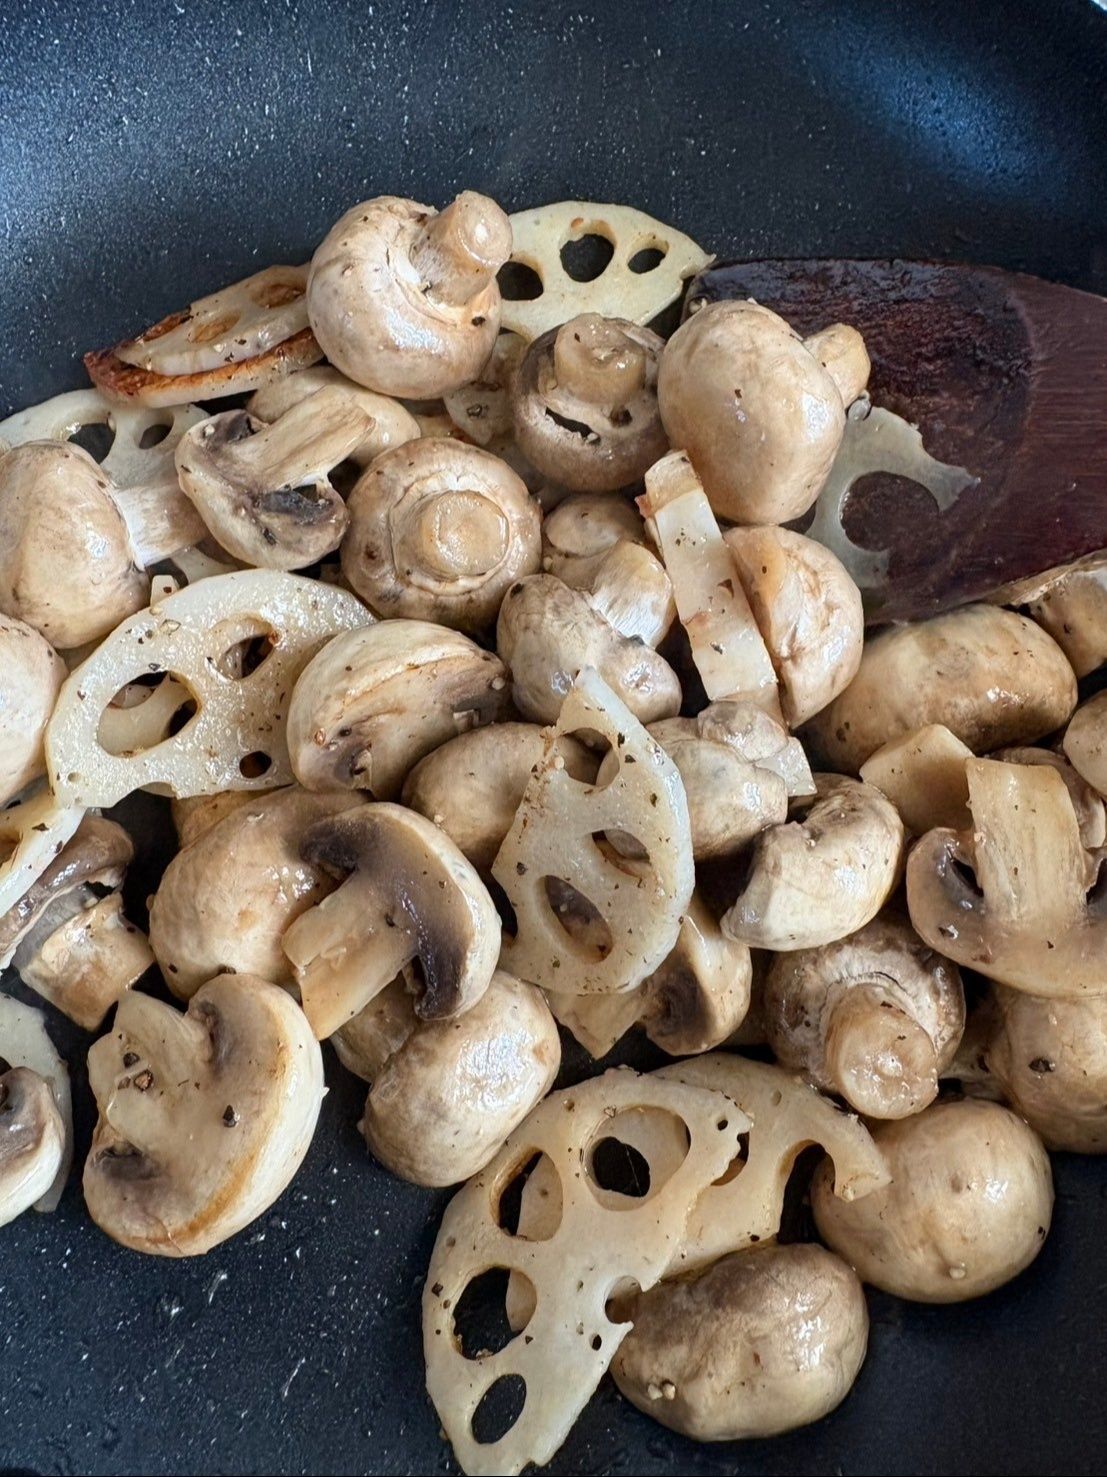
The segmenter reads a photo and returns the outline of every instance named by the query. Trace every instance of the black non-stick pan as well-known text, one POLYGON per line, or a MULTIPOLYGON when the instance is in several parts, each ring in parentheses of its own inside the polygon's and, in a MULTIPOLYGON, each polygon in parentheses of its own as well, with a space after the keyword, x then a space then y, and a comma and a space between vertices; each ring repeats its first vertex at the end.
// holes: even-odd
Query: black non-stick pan
MULTIPOLYGON (((1107 291, 1107 16, 1088 0, 697 0, 652 6, 637 0, 512 0, 512 4, 277 0, 5 0, 0 21, 0 413, 84 382, 77 356, 269 261, 304 261, 329 223, 352 202, 386 190, 441 204, 466 185, 489 192, 510 209, 565 197, 628 201, 674 223, 717 252, 741 257, 895 255, 988 261, 1107 291)), ((425 1472, 454 1470, 423 1389, 418 1310, 422 1277, 443 1202, 376 1169, 355 1129, 361 1090, 332 1064, 331 1091, 307 1164, 274 1209, 240 1236, 199 1261, 146 1260, 112 1244, 85 1215, 76 1175, 55 1216, 27 1215, 0 1232, 0 1469, 45 1473, 425 1472)), ((1087 1473, 1107 1471, 1107 1165, 1060 1155, 1055 1228, 1034 1268, 1000 1293, 961 1308, 924 1308, 873 1295, 871 1352, 854 1393, 830 1419, 773 1443, 699 1448, 671 1436, 602 1387, 552 1468, 573 1473, 1087 1473)), ((164 859, 163 803, 148 798, 125 811, 139 846, 131 902, 136 917, 164 859)), ((79 1155, 87 1145, 92 1110, 82 1065, 87 1038, 54 1020, 76 1077, 79 1155)))

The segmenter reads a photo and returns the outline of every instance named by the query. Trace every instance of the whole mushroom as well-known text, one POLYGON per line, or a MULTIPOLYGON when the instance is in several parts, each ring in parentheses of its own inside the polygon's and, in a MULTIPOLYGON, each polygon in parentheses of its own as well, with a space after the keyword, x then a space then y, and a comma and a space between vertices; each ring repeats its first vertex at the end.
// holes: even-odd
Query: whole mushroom
POLYGON ((587 312, 539 336, 529 347, 515 375, 513 406, 515 438, 523 453, 538 470, 557 483, 579 492, 611 492, 637 481, 668 447, 657 404, 657 373, 664 342, 650 330, 624 320, 587 312))
POLYGON ((1064 755, 1082 779, 1100 795, 1107 798, 1107 692, 1100 691, 1083 703, 1072 716, 1064 735, 1063 744, 1064 755))
POLYGON ((555 1022, 540 990, 497 969, 481 999, 460 1017, 442 1021, 418 1021, 412 1008, 410 1034, 383 1062, 372 1078, 361 1127, 371 1152, 393 1173, 416 1184, 439 1187, 457 1183, 479 1172, 551 1087, 560 1063, 560 1043, 555 1022))
POLYGON ((379 455, 358 481, 349 497, 350 526, 342 547, 342 568, 349 585, 379 616, 423 619, 470 632, 485 630, 493 623, 507 588, 517 579, 538 570, 541 557, 540 511, 521 480, 504 461, 479 448, 448 438, 424 438, 379 455))
POLYGON ((819 1420, 842 1402, 852 1386, 867 1354, 868 1316, 862 1285, 847 1264, 819 1245, 759 1245, 723 1258, 693 1277, 662 1281, 632 1300, 633 1326, 615 1355, 611 1370, 619 1390, 639 1409, 672 1430, 699 1441, 725 1441, 773 1436, 819 1420))
POLYGON ((816 501, 844 434, 846 397, 855 398, 864 347, 856 332, 839 325, 836 335, 849 352, 828 354, 825 334, 804 342, 780 316, 753 302, 731 301, 703 305, 673 334, 662 355, 657 388, 661 416, 670 444, 688 452, 717 516, 743 524, 780 524, 800 517, 816 501))
POLYGON ((904 921, 885 915, 848 937, 817 948, 772 956, 762 993, 768 1041, 781 1065, 801 1071, 821 1089, 841 1094, 855 1111, 875 1119, 900 1118, 919 1111, 937 1096, 939 1078, 952 1063, 965 1026, 965 999, 958 967, 930 950, 904 921))
POLYGON ((354 207, 337 222, 314 253, 308 281, 308 314, 314 334, 330 362, 353 381, 385 394, 415 399, 436 397, 475 380, 491 353, 499 331, 501 297, 496 274, 511 253, 511 222, 493 200, 468 190, 440 212, 405 198, 382 196, 354 207))
POLYGON ((43 735, 61 685, 67 674, 64 663, 46 640, 32 627, 17 619, 0 615, 0 806, 5 805, 44 771, 43 735))
POLYGON ((576 589, 590 589, 599 564, 616 544, 625 542, 646 545, 645 525, 634 506, 621 498, 603 494, 581 494, 567 498, 545 516, 542 528, 542 569, 576 589))
POLYGON ((902 1298, 931 1303, 963 1301, 988 1293, 1015 1277, 1038 1255, 1050 1227, 1054 1197, 1049 1159, 1036 1133, 1014 1113, 997 1103, 968 1098, 935 1103, 915 1116, 875 1125, 872 1135, 891 1172, 891 1182, 852 1202, 833 1196, 830 1164, 825 1160, 812 1181, 811 1202, 820 1236, 855 1268, 862 1280, 902 1298))

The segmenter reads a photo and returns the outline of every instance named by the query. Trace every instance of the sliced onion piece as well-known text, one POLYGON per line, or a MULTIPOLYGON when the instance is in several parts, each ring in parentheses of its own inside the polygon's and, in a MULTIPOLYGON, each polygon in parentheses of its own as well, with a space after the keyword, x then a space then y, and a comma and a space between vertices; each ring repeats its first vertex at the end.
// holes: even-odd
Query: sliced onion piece
POLYGON ((23 1067, 35 1072, 48 1083, 64 1127, 64 1146, 61 1161, 53 1183, 35 1204, 34 1210, 51 1213, 59 1204, 73 1159, 73 1124, 70 1081, 67 1066, 48 1036, 43 1012, 0 992, 0 1057, 12 1067, 23 1067))

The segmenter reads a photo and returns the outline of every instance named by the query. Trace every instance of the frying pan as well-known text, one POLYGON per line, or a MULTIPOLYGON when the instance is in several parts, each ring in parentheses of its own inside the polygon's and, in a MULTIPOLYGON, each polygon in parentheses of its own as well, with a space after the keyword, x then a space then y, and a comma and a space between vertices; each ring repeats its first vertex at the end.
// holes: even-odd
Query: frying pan
MULTIPOLYGON (((1107 17, 1089 1, 791 0, 785 3, 512 0, 511 4, 265 0, 7 0, 0 36, 0 413, 84 382, 76 356, 270 261, 304 261, 329 223, 353 201, 388 190, 441 204, 466 185, 489 192, 510 209, 564 197, 628 201, 678 225, 716 252, 744 257, 900 255, 988 261, 1107 291, 1107 17)), ((27 1215, 0 1233, 0 1469, 33 1472, 452 1472, 423 1388, 418 1312, 422 1278, 443 1200, 390 1178, 371 1163, 355 1128, 362 1089, 330 1064, 330 1092, 307 1164, 274 1209, 235 1240, 197 1261, 145 1260, 114 1245, 87 1220, 75 1178, 55 1216, 27 1215)), ((941 1310, 871 1295, 871 1353, 852 1397, 827 1421, 774 1442, 699 1448, 670 1435, 602 1388, 550 1470, 568 1473, 1101 1472, 1107 1469, 1107 1264, 1101 1247, 1107 1165, 1057 1155, 1055 1230, 1028 1274, 982 1302, 941 1310)), ((139 844, 129 907, 137 918, 165 860, 163 804, 142 796, 123 813, 139 844)), ((82 1062, 87 1040, 55 1016, 50 1024, 74 1068, 81 1156, 93 1117, 82 1062)))

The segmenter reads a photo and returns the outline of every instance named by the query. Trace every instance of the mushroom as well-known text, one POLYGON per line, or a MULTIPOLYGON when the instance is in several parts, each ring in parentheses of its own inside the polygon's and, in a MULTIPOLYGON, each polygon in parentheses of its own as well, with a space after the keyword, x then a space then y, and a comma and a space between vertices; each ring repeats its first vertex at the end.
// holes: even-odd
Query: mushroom
POLYGON ((358 1013, 333 1033, 329 1039, 343 1067, 370 1084, 379 1074, 388 1060, 405 1042, 417 1026, 413 995, 402 972, 368 1002, 358 1013))
POLYGON ((907 899, 914 928, 933 949, 999 982, 1041 996, 1077 997, 1107 993, 1107 917, 1104 900, 1095 885, 1103 854, 1084 851, 1072 798, 1063 778, 1053 767, 971 759, 966 763, 972 831, 931 830, 915 844, 907 865, 907 899))
POLYGON ((992 605, 977 603, 920 622, 888 628, 866 641, 859 670, 850 685, 806 726, 805 736, 811 748, 829 768, 853 773, 882 746, 927 724, 942 724, 975 753, 1031 742, 1064 725, 1076 705, 1076 680, 1066 657, 1051 637, 1025 617, 992 605))
MULTIPOLYGON (((533 771, 545 756, 545 730, 534 724, 506 721, 458 735, 423 758, 408 775, 402 791, 403 803, 434 822, 477 869, 489 869, 509 831, 533 771)), ((597 760, 579 741, 564 735, 559 741, 559 751, 569 775, 589 784, 596 779, 597 760)))
POLYGON ((49 1085, 38 1073, 22 1066, 0 1071, 0 1227, 5 1226, 41 1199, 54 1181, 62 1161, 65 1144, 64 1124, 49 1085))
MULTIPOLYGON (((610 585, 605 581, 598 596, 575 590, 550 574, 535 574, 515 583, 504 598, 497 626, 497 650, 512 672, 515 705, 523 716, 540 723, 555 723, 564 699, 580 670, 593 667, 642 723, 677 715, 681 700, 680 684, 670 665, 642 638, 642 624, 656 632, 659 624, 654 603, 665 588, 658 582, 644 611, 633 587, 618 611, 609 600, 610 585), (600 605, 612 610, 631 634, 616 626, 601 612, 600 605)), ((611 552, 619 554, 631 546, 619 545, 611 552)))
POLYGON ((850 684, 861 664, 865 621, 860 591, 836 555, 813 540, 784 527, 731 528, 723 535, 734 557, 739 578, 777 674, 784 717, 790 728, 796 728, 822 710, 850 684))
POLYGON ((567 498, 545 516, 542 528, 542 569, 576 589, 589 589, 598 566, 613 547, 624 542, 645 545, 646 539, 645 526, 634 506, 621 498, 603 494, 581 494, 567 498))
POLYGON ((49 643, 33 628, 20 620, 0 615, 0 806, 5 805, 45 771, 43 736, 62 682, 67 674, 65 665, 49 643))
POLYGON ((995 986, 986 1013, 986 1032, 979 1056, 1013 1109, 1028 1122, 1049 1149, 1086 1154, 1107 1154, 1107 997, 1082 1000, 1046 999, 995 986))
POLYGON ((873 1119, 894 1119, 918 1112, 937 1096, 939 1078, 951 1065, 965 1026, 965 996, 957 967, 926 947, 905 921, 885 915, 847 937, 824 946, 775 956, 769 965, 763 993, 768 1042, 781 1065, 804 1073, 818 1088, 840 1094, 853 1109, 873 1119))
POLYGON ((73 837, 61 847, 11 908, 0 917, 0 967, 12 963, 25 983, 86 1030, 94 1030, 112 1006, 155 962, 146 937, 124 915, 119 889, 135 850, 129 836, 119 825, 96 814, 86 815, 73 837))
POLYGON ((1107 661, 1107 554, 1100 552, 1075 563, 997 591, 992 598, 1005 604, 1023 607, 1028 615, 1048 632, 1063 650, 1078 678, 1087 676, 1107 661))
POLYGON ((118 487, 86 451, 69 441, 29 441, 0 455, 0 611, 33 627, 57 649, 70 649, 95 641, 148 602, 150 586, 145 569, 203 538, 206 531, 198 514, 176 486, 118 487))
POLYGON ((754 947, 784 952, 817 948, 856 932, 875 917, 899 882, 905 842, 904 827, 891 803, 875 788, 838 775, 815 774, 816 798, 795 804, 801 817, 766 829, 756 838, 741 891, 721 921, 724 934, 754 947))
POLYGON ((257 801, 260 791, 219 791, 211 794, 192 796, 185 799, 172 799, 170 803, 171 816, 177 833, 179 848, 183 849, 223 818, 241 807, 257 801))
POLYGON ((502 661, 461 634, 420 620, 389 620, 334 638, 306 665, 293 691, 287 723, 288 747, 295 776, 308 789, 365 789, 384 801, 396 797, 407 774, 421 758, 461 732, 514 716, 509 675, 502 661))
POLYGON ((516 442, 530 462, 549 478, 578 492, 611 492, 635 482, 668 448, 657 405, 657 372, 664 343, 653 331, 624 320, 587 312, 541 335, 529 346, 515 376, 513 411, 516 442))
POLYGON ((699 894, 694 892, 682 919, 676 945, 655 971, 633 990, 603 995, 572 995, 550 991, 548 998, 554 1014, 595 1059, 602 1058, 633 1025, 640 1025, 654 1044, 672 1056, 691 1056, 710 1051, 731 1039, 745 1019, 750 1003, 752 966, 749 948, 722 935, 717 919, 699 894))
POLYGON ((441 1187, 465 1181, 485 1167, 518 1125, 551 1088, 560 1064, 560 1043, 556 1024, 539 990, 497 969, 484 994, 467 1012, 453 1020, 416 1022, 407 1038, 388 1056, 372 1079, 361 1128, 371 1152, 391 1173, 418 1185, 441 1187))
POLYGON ((268 423, 278 421, 288 410, 324 388, 338 388, 372 419, 365 437, 348 453, 348 460, 363 470, 378 455, 385 451, 419 438, 420 429, 415 417, 396 400, 367 389, 351 380, 331 366, 313 366, 273 381, 255 390, 244 407, 253 420, 268 423))
POLYGON ((1107 692, 1101 691, 1092 696, 1077 709, 1068 724, 1062 746, 1065 757, 1084 781, 1102 796, 1107 797, 1107 692))
POLYGON ((538 570, 541 557, 540 511, 521 480, 505 462, 478 447, 446 438, 427 438, 381 454, 358 481, 349 498, 350 529, 342 547, 342 570, 349 584, 379 615, 424 619, 473 633, 489 627, 494 621, 506 590, 517 579, 538 570))
MULTIPOLYGON (((719 702, 704 708, 695 718, 673 717, 649 725, 648 732, 672 758, 681 776, 687 798, 692 830, 693 857, 697 863, 738 853, 766 827, 786 820, 789 795, 813 793, 813 785, 799 741, 790 737, 784 727, 751 702, 719 702)), ((597 781, 602 786, 617 767, 617 757, 608 753, 601 764, 597 781)), ((610 838, 627 855, 624 845, 614 836, 610 838)))
POLYGON ((978 1098, 938 1102, 912 1117, 874 1125, 873 1137, 891 1172, 891 1182, 852 1202, 834 1197, 829 1163, 824 1160, 812 1182, 811 1201, 820 1237, 853 1266, 863 1281, 908 1300, 931 1303, 965 1301, 996 1289, 1025 1269, 1040 1251, 1050 1225, 1054 1197, 1049 1159, 1039 1138, 1023 1120, 1003 1106, 978 1098))
POLYGON ((322 1055, 300 1008, 286 991, 249 975, 223 974, 194 994, 186 1013, 134 991, 120 1001, 112 1032, 94 1043, 88 1054, 89 1081, 99 1114, 84 1172, 83 1189, 91 1217, 112 1239, 135 1250, 170 1257, 199 1255, 224 1241, 262 1214, 286 1188, 308 1151, 324 1093, 322 1055))
MULTIPOLYGON (((1056 770, 1064 782, 1076 813, 1079 827, 1081 843, 1087 851, 1096 851, 1107 842, 1107 809, 1101 796, 1078 772, 1065 756, 1050 749, 1028 746, 998 749, 990 757, 999 761, 1016 764, 1045 766, 1056 770)), ((967 796, 967 775, 965 785, 967 796)))
POLYGON ((633 1326, 616 1353, 611 1369, 618 1388, 637 1408, 670 1429, 698 1441, 726 1441, 773 1436, 818 1421, 841 1403, 854 1383, 868 1348, 868 1314, 861 1282, 844 1262, 818 1245, 762 1245, 725 1257, 694 1277, 663 1281, 632 1299, 633 1326))
POLYGON ((323 868, 306 863, 300 856, 300 839, 314 822, 349 809, 355 798, 347 793, 313 794, 294 786, 247 797, 248 803, 234 808, 179 851, 169 864, 150 903, 150 945, 173 993, 185 1001, 217 973, 246 973, 289 988, 294 984, 292 970, 280 942, 291 922, 334 890, 335 881, 323 868))
POLYGON ((814 334, 805 340, 805 347, 815 356, 837 385, 843 404, 847 408, 866 391, 871 370, 871 361, 862 335, 850 325, 837 323, 814 334))
POLYGON ((844 392, 852 397, 859 376, 853 362, 860 354, 831 355, 825 368, 819 357, 828 344, 825 333, 805 343, 780 316, 753 302, 727 301, 702 306, 672 335, 662 356, 657 388, 661 416, 670 444, 689 453, 715 514, 731 521, 750 524, 780 524, 800 517, 814 502, 830 470, 845 429, 844 392))
POLYGON ((441 1020, 462 1014, 478 1002, 491 980, 500 950, 500 923, 494 904, 472 866, 444 833, 419 814, 395 804, 381 803, 326 817, 309 827, 301 840, 301 855, 308 864, 346 877, 337 890, 299 916, 284 934, 283 945, 299 985, 305 1013, 318 1039, 324 1039, 353 1017, 408 965, 419 994, 414 1009, 421 1020, 441 1020))
POLYGON ((501 298, 495 275, 511 253, 511 223, 493 200, 468 190, 439 213, 408 199, 382 196, 353 207, 334 226, 314 253, 308 279, 308 312, 312 328, 329 361, 352 380, 385 394, 411 398, 434 398, 475 380, 491 353, 499 331, 501 298))
POLYGON ((493 450, 509 441, 513 435, 512 393, 514 378, 527 346, 520 336, 509 331, 501 331, 496 339, 489 356, 477 379, 443 395, 443 405, 454 426, 465 436, 482 447, 493 450))
POLYGON ((886 742, 860 766, 860 779, 880 790, 892 801, 910 832, 920 836, 938 825, 964 830, 970 823, 968 808, 968 786, 965 765, 973 751, 941 724, 927 724, 886 742))
POLYGON ((224 412, 193 427, 179 442, 175 458, 182 488, 200 513, 208 530, 230 554, 252 566, 288 571, 311 565, 339 546, 348 525, 346 506, 326 475, 362 443, 374 424, 371 415, 338 387, 326 386, 292 405, 270 425, 240 410, 224 412))

